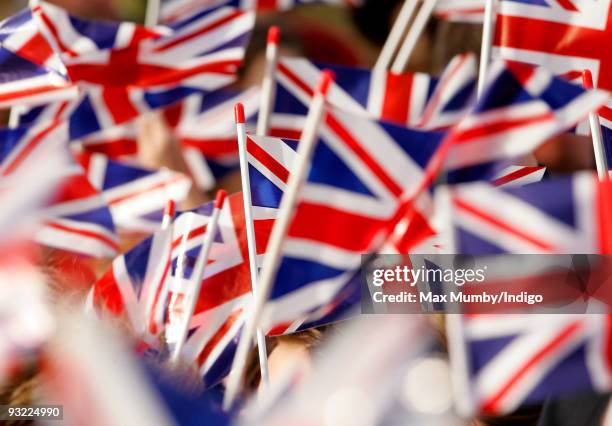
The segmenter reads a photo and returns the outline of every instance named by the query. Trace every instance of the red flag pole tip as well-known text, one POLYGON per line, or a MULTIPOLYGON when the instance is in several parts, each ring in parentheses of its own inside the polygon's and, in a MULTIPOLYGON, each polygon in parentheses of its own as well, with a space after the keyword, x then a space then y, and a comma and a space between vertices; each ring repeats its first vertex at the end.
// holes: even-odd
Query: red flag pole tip
POLYGON ((335 74, 330 70, 324 70, 319 81, 317 89, 317 93, 322 93, 320 94, 326 95, 329 88, 331 84, 335 79, 335 74))
POLYGON ((225 200, 227 196, 227 192, 224 190, 220 190, 218 191, 217 192, 216 197, 214 205, 215 208, 220 209, 223 207, 225 200))
POLYGON ((165 207, 164 215, 170 217, 174 217, 175 215, 175 204, 174 200, 169 199, 165 207))
POLYGON ((280 28, 277 26, 271 26, 268 31, 267 42, 269 44, 273 44, 278 45, 280 41, 280 28))
POLYGON ((238 124, 244 124, 245 122, 245 118, 244 107, 242 103, 237 103, 234 108, 235 116, 235 123, 238 124))
POLYGON ((594 85, 593 84, 593 80, 591 71, 587 69, 585 69, 582 74, 583 86, 586 89, 593 89, 594 85))

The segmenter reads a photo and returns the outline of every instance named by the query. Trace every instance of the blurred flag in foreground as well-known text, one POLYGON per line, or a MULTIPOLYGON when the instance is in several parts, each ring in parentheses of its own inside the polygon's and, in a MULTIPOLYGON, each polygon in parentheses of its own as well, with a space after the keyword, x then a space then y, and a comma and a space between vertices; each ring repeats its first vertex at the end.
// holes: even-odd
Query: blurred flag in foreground
POLYGON ((579 173, 570 176, 551 179, 517 188, 496 188, 486 183, 463 184, 444 188, 436 195, 436 209, 445 218, 441 221, 446 229, 440 231, 447 241, 444 245, 450 253, 489 254, 520 253, 610 253, 612 249, 610 216, 612 205, 612 192, 608 184, 598 182, 597 177, 590 173, 579 173))
POLYGON ((612 340, 612 315, 537 315, 449 315, 447 327, 458 407, 461 413, 467 416, 477 413, 496 415, 510 413, 522 406, 541 403, 549 398, 554 399, 591 390, 606 392, 612 388, 612 357, 609 350, 612 340))
POLYGON ((192 184, 187 176, 164 168, 156 171, 150 170, 108 159, 104 154, 83 154, 77 157, 79 161, 84 168, 89 182, 98 190, 110 209, 115 225, 122 230, 138 232, 152 232, 160 227, 163 217, 163 211, 169 199, 179 203, 185 200, 192 184))

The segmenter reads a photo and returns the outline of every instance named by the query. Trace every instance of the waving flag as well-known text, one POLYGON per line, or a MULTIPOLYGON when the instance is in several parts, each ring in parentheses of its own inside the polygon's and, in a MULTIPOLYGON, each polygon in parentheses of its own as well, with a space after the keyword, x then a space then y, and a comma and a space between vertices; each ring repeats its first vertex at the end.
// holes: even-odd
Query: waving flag
POLYGON ((349 294, 360 283, 358 274, 362 254, 380 248, 385 231, 393 222, 402 196, 420 185, 424 177, 424 168, 441 142, 443 133, 417 131, 373 121, 335 110, 327 115, 322 126, 320 141, 315 150, 311 170, 300 194, 295 215, 289 228, 280 265, 270 299, 265 309, 263 323, 266 327, 281 323, 290 324, 333 302, 341 292, 349 294))
POLYGON ((99 191, 109 207, 116 226, 125 230, 144 232, 152 232, 159 228, 162 221, 164 209, 169 199, 179 203, 185 200, 191 185, 189 178, 183 174, 164 169, 154 171, 111 160, 101 154, 83 154, 78 157, 81 164, 85 169, 87 177, 92 185, 99 191))
POLYGON ((585 91, 580 87, 553 76, 543 69, 524 64, 496 62, 490 68, 484 93, 470 114, 451 130, 446 142, 451 153, 446 160, 446 169, 457 169, 507 159, 515 158, 528 153, 553 136, 574 126, 592 111, 605 104, 609 97, 608 93, 601 91, 585 91))
POLYGON ((244 51, 254 20, 253 14, 228 7, 207 10, 188 17, 175 24, 161 35, 133 24, 125 24, 82 23, 58 8, 42 2, 35 10, 42 30, 61 57, 71 81, 84 88, 85 92, 77 100, 56 109, 55 116, 70 120, 70 140, 79 139, 94 132, 126 122, 145 112, 166 106, 193 93, 210 92, 234 81, 238 67, 242 62, 244 51), (89 29, 84 35, 77 29, 89 29))
MULTIPOLYGON (((197 365, 206 386, 214 385, 228 373, 238 337, 244 323, 245 311, 251 300, 251 291, 246 240, 242 199, 242 194, 234 194, 229 197, 222 210, 219 222, 219 230, 212 247, 209 262, 205 270, 204 279, 194 313, 190 321, 189 333, 183 349, 183 361, 197 365)), ((184 312, 184 297, 193 287, 188 280, 192 277, 194 264, 203 243, 207 224, 212 214, 213 206, 211 202, 194 211, 181 214, 176 220, 173 244, 173 256, 174 262, 170 304, 166 329, 166 338, 171 346, 176 340, 176 326, 182 323, 180 319, 184 312), (184 246, 186 253, 185 259, 181 262, 180 256, 184 246)))
POLYGON ((91 307, 104 311, 114 316, 124 318, 132 331, 150 345, 157 348, 159 344, 159 334, 163 331, 167 302, 167 297, 171 265, 170 258, 172 231, 171 227, 167 229, 161 229, 128 252, 114 259, 110 269, 93 285, 88 302, 91 307))
MULTIPOLYGON (((298 141, 260 136, 248 135, 247 140, 247 151, 251 189, 251 200, 259 267, 263 261, 268 240, 289 176, 296 158, 296 150, 298 141)), ((272 335, 286 334, 334 322, 353 314, 360 298, 360 290, 358 286, 349 285, 330 300, 322 304, 307 314, 300 313, 290 320, 284 320, 270 327, 267 334, 272 335)))
POLYGON ((335 73, 336 79, 329 92, 328 99, 332 106, 361 116, 370 116, 368 109, 373 117, 405 125, 416 122, 420 119, 426 104, 434 89, 436 81, 428 75, 420 73, 395 75, 387 72, 375 72, 365 69, 315 64, 305 59, 295 58, 282 58, 278 64, 276 76, 278 81, 277 96, 271 123, 273 133, 298 139, 300 133, 281 131, 277 129, 300 129, 313 95, 317 82, 323 69, 330 69, 335 73))
POLYGON ((35 64, 55 71, 65 76, 65 68, 51 46, 40 31, 30 9, 26 8, 14 15, 0 22, 0 46, 35 64))
POLYGON ((172 121, 173 107, 165 112, 169 122, 174 125, 174 131, 183 149, 183 155, 196 184, 200 189, 209 190, 215 185, 216 181, 239 167, 238 152, 235 125, 233 118, 233 108, 236 103, 242 103, 245 107, 246 120, 254 123, 259 109, 259 100, 260 92, 258 88, 254 87, 243 91, 219 90, 209 94, 191 96, 179 105, 180 113, 176 119, 172 121))
MULTIPOLYGON (((165 247, 165 241, 158 244, 159 232, 113 262, 113 266, 94 287, 92 301, 93 305, 112 314, 126 318, 133 329, 137 331, 147 330, 148 322, 157 308, 166 311, 166 305, 153 303, 157 287, 169 290, 165 335, 169 344, 173 344, 176 337, 176 328, 183 313, 185 296, 193 287, 190 282, 195 261, 201 248, 212 211, 212 202, 194 211, 180 214, 172 225, 171 262, 167 276, 157 273, 165 257, 156 247, 165 247), (184 249, 185 257, 180 256, 184 249)), ((223 378, 229 369, 236 342, 244 320, 244 310, 250 301, 250 281, 248 264, 243 261, 247 258, 241 193, 230 196, 221 213, 219 230, 214 241, 195 311, 190 323, 190 330, 183 351, 183 361, 197 365, 206 385, 211 387, 223 378)))
POLYGON ((609 229, 609 219, 605 212, 609 189, 603 184, 599 184, 595 176, 589 173, 582 173, 567 177, 548 180, 516 188, 496 188, 486 183, 479 183, 456 185, 441 193, 435 207, 446 213, 444 222, 449 228, 442 232, 449 240, 447 246, 450 252, 477 254, 518 253, 606 253, 610 246, 609 235, 603 231, 609 229))
POLYGON ((418 127, 429 129, 443 128, 455 124, 468 110, 474 94, 476 72, 475 61, 473 55, 461 55, 453 59, 439 81, 426 74, 416 73, 395 74, 355 68, 314 64, 305 59, 285 58, 279 61, 277 72, 278 88, 271 124, 273 134, 297 138, 307 110, 322 69, 331 69, 336 74, 336 80, 329 93, 329 101, 332 106, 351 113, 371 117, 400 125, 418 127))
POLYGON ((451 359, 458 386, 457 395, 460 409, 467 415, 478 412, 494 415, 509 413, 524 405, 538 404, 549 398, 555 399, 587 391, 609 391, 612 384, 612 359, 608 350, 612 341, 612 317, 608 315, 565 315, 453 315, 447 328, 451 338, 451 359))
POLYGON ((572 79, 579 77, 584 69, 591 69, 596 87, 612 91, 612 51, 601 47, 608 45, 612 33, 611 4, 610 0, 595 1, 591 0, 501 0, 498 13, 494 41, 498 55, 504 59, 542 65, 557 74, 561 74, 572 79))
POLYGON ((34 106, 53 102, 62 101, 76 97, 77 93, 77 88, 69 83, 66 79, 53 71, 38 66, 0 46, 0 108, 8 108, 18 105, 34 106))
MULTIPOLYGON (((89 183, 81 167, 74 163, 69 166, 59 162, 58 166, 64 167, 61 172, 62 180, 57 191, 50 201, 50 205, 40 213, 44 221, 35 237, 36 241, 42 244, 92 256, 102 257, 115 255, 118 247, 112 218, 105 202, 100 195, 89 183)), ((60 122, 51 122, 43 125, 10 129, 3 129, 0 133, 0 178, 13 175, 31 166, 33 161, 45 161, 48 155, 58 150, 67 150, 66 125, 60 122)))

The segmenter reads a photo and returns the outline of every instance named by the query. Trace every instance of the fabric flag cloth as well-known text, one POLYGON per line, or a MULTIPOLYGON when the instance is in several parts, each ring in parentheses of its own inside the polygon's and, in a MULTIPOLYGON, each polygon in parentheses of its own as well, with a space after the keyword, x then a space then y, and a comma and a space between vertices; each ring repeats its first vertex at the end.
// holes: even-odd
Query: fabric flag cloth
POLYGON ((40 375, 41 381, 40 400, 47 404, 56 404, 64 407, 64 420, 67 424, 81 426, 87 425, 96 426, 129 424, 134 426, 157 425, 163 426, 204 424, 218 426, 229 426, 229 416, 216 408, 207 394, 197 398, 186 393, 165 377, 163 371, 136 358, 135 351, 106 324, 89 318, 73 315, 62 317, 57 334, 45 349, 44 360, 40 375))
MULTIPOLYGON (((415 234, 411 222, 420 230, 427 215, 420 206, 427 197, 427 190, 436 180, 442 178, 449 183, 458 183, 476 180, 493 180, 498 175, 500 164, 517 159, 529 153, 555 135, 573 127, 591 112, 604 104, 609 98, 609 94, 602 91, 585 91, 580 87, 551 75, 544 69, 525 64, 497 62, 490 66, 483 94, 469 114, 450 130, 442 145, 428 166, 423 185, 416 193, 408 197, 404 205, 408 212, 399 222, 391 238, 399 253, 405 253, 432 233, 415 234)), ((430 230, 435 231, 435 227, 429 223, 430 230)))
POLYGON ((233 108, 238 103, 243 103, 245 110, 245 115, 249 128, 254 128, 259 108, 260 89, 255 86, 244 91, 220 90, 204 95, 192 95, 176 107, 172 107, 166 111, 166 115, 182 148, 184 158, 196 185, 203 190, 209 190, 213 188, 217 181, 239 168, 238 148, 236 136, 235 123, 233 119, 233 108), (172 118, 174 108, 180 112, 176 118, 172 118))
POLYGON ((10 108, 17 105, 34 106, 76 98, 77 88, 69 83, 64 77, 57 73, 39 66, 0 46, 0 108, 10 108))
MULTIPOLYGON (((206 266, 202 285, 193 316, 190 320, 188 336, 183 347, 182 360, 187 363, 196 365, 206 387, 215 385, 226 376, 229 371, 238 340, 245 318, 245 311, 251 302, 251 290, 243 206, 241 192, 229 196, 221 212, 218 229, 210 254, 209 262, 206 266)), ((193 286, 189 281, 193 275, 195 263, 204 241, 206 229, 213 212, 213 203, 209 203, 194 211, 181 214, 176 220, 173 241, 173 278, 170 289, 170 300, 166 329, 166 339, 171 349, 175 343, 186 309, 185 303, 190 296, 193 286), (184 246, 186 256, 182 263, 180 255, 184 246)))
MULTIPOLYGON (((298 141, 293 140, 249 135, 247 139, 247 154, 249 165, 249 173, 251 188, 251 200, 258 259, 258 267, 262 264, 269 236, 274 223, 289 176, 296 158, 296 152, 298 141)), ((340 291, 330 300, 326 301, 307 314, 297 311, 293 318, 284 318, 280 323, 272 325, 266 329, 266 335, 274 335, 287 334, 339 321, 355 314, 356 307, 359 303, 360 297, 360 286, 350 285, 340 291)), ((288 283, 278 282, 276 286, 283 286, 288 283)))
MULTIPOLYGON (((96 257, 113 257, 118 249, 117 238, 113 221, 106 203, 97 190, 91 186, 81 167, 72 160, 72 164, 58 163, 58 167, 62 166, 60 184, 49 201, 49 205, 39 213, 43 221, 34 237, 36 242, 49 246, 96 257)), ((66 123, 52 122, 41 125, 0 130, 0 178, 13 175, 32 166, 34 161, 46 161, 45 157, 59 150, 67 150, 66 123)))
POLYGON ((501 187, 510 187, 527 185, 528 184, 541 181, 546 171, 546 167, 542 166, 519 166, 513 165, 502 170, 499 174, 495 176, 493 182, 492 180, 493 185, 501 187))
POLYGON ((123 318, 134 334, 142 339, 148 346, 160 349, 160 336, 164 329, 171 263, 170 252, 173 232, 171 227, 167 229, 160 229, 128 252, 114 259, 110 268, 92 287, 87 303, 88 309, 103 311, 113 316, 123 318))
MULTIPOLYGON (((198 92, 183 99, 181 94, 175 98, 176 102, 161 111, 164 119, 181 146, 183 157, 195 184, 201 189, 207 191, 212 189, 217 181, 238 168, 238 151, 233 118, 233 108, 236 103, 244 103, 247 121, 255 124, 259 107, 259 89, 254 87, 243 91, 220 89, 210 93, 198 92)), ((71 142, 79 151, 104 154, 113 160, 119 160, 137 164, 138 160, 138 127, 135 119, 124 124, 100 130, 71 142)), ((21 123, 39 123, 61 115, 67 109, 67 104, 52 104, 45 107, 34 108, 21 116, 21 123)))
POLYGON ((595 110, 605 104, 610 96, 608 92, 596 90, 585 91, 580 87, 559 78, 554 77, 544 69, 525 64, 497 62, 490 66, 483 94, 471 112, 456 126, 449 132, 444 149, 440 150, 438 159, 447 156, 443 161, 447 170, 457 169, 517 158, 532 151, 553 136, 571 128, 587 116, 590 111, 595 110))
POLYGON ((0 46, 39 66, 52 70, 66 77, 66 71, 60 59, 51 46, 40 31, 31 11, 28 7, 9 17, 0 22, 0 46))
POLYGON ((150 170, 111 160, 101 154, 85 154, 77 155, 78 160, 84 168, 90 183, 98 190, 110 209, 116 227, 126 231, 145 232, 154 232, 161 224, 163 217, 163 211, 169 199, 179 203, 185 200, 191 186, 191 180, 183 174, 166 169, 150 170))
POLYGON ((457 388, 458 406, 465 416, 480 412, 491 415, 507 414, 522 406, 539 404, 548 399, 557 399, 588 391, 610 391, 612 383, 612 359, 609 349, 612 342, 612 316, 608 315, 453 315, 447 326, 449 336, 451 360, 457 388))
POLYGON ((609 233, 610 227, 609 202, 612 195, 608 184, 598 182, 595 175, 585 172, 535 183, 516 188, 497 188, 485 183, 476 183, 457 185, 443 189, 436 196, 436 211, 443 215, 446 228, 440 231, 447 241, 443 244, 449 253, 490 254, 515 253, 607 253, 610 249, 609 233))
POLYGON ((334 110, 327 114, 322 124, 319 142, 316 146, 309 175, 300 193, 293 219, 289 227, 282 253, 282 258, 269 301, 264 309, 261 326, 265 329, 273 325, 293 323, 298 315, 306 317, 322 307, 334 302, 340 294, 359 288, 359 272, 362 254, 378 250, 382 246, 385 233, 394 220, 402 195, 418 187, 424 177, 424 168, 442 141, 443 133, 419 131, 370 120, 340 111, 334 110))
POLYGON ((324 3, 336 5, 359 5, 363 0, 171 0, 163 3, 160 18, 163 23, 172 23, 193 12, 206 7, 215 7, 221 5, 226 5, 247 10, 267 11, 272 10, 287 10, 295 6, 303 4, 324 3))
POLYGON ((305 59, 295 58, 284 58, 279 61, 276 76, 278 82, 277 96, 271 121, 271 131, 273 135, 297 139, 322 69, 330 69, 336 74, 335 82, 329 90, 328 101, 332 106, 351 113, 391 122, 398 125, 406 125, 432 129, 451 126, 468 111, 474 96, 476 76, 475 58, 470 54, 456 56, 444 71, 440 81, 426 74, 420 73, 395 74, 364 69, 316 64, 305 59))
MULTIPOLYGON (((159 275, 159 264, 165 264, 165 253, 156 247, 165 247, 166 243, 159 231, 125 254, 115 259, 112 268, 93 286, 91 302, 95 308, 126 319, 133 330, 149 339, 144 341, 150 345, 157 343, 155 339, 163 328, 168 345, 174 345, 179 324, 185 308, 184 303, 192 287, 190 280, 212 213, 214 203, 208 203, 194 211, 181 213, 175 220, 172 227, 171 256, 167 274, 159 275), (162 317, 165 321, 153 328, 155 333, 148 332, 151 318, 161 318, 156 315, 160 310, 165 313, 162 317), (168 291, 165 305, 163 296, 156 299, 154 295, 168 291), (185 246, 185 258, 180 257, 185 246)), ((195 311, 190 323, 190 329, 183 351, 182 361, 197 366, 206 386, 213 386, 226 376, 229 369, 237 341, 244 319, 244 310, 250 301, 250 282, 246 241, 241 193, 230 196, 221 213, 218 232, 215 237, 195 311)))
POLYGON ((592 71, 595 87, 612 91, 612 51, 602 47, 608 45, 612 33, 611 0, 596 1, 560 0, 541 1, 537 0, 502 0, 499 5, 494 38, 494 53, 504 59, 542 65, 556 74, 563 75, 572 80, 580 77, 584 68, 592 71))
POLYGON ((70 80, 85 90, 77 100, 57 107, 54 117, 69 120, 71 141, 105 128, 126 122, 145 112, 166 106, 193 93, 210 92, 235 81, 237 70, 242 61, 254 19, 253 13, 226 7, 199 12, 167 28, 152 31, 131 23, 111 24, 103 22, 83 21, 69 15, 61 9, 42 2, 34 10, 40 29, 61 59, 70 80))

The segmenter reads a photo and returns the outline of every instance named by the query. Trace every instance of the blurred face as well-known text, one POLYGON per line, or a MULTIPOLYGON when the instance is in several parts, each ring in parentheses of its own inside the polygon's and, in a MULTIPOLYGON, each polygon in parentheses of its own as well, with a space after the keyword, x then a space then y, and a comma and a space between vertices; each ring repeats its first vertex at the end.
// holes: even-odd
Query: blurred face
MULTIPOLYGON (((277 346, 273 349, 268 358, 269 378, 271 387, 282 384, 288 376, 297 373, 302 378, 310 372, 312 362, 312 358, 309 350, 303 342, 280 340, 277 346)), ((258 392, 262 391, 263 383, 260 382, 258 392)))

